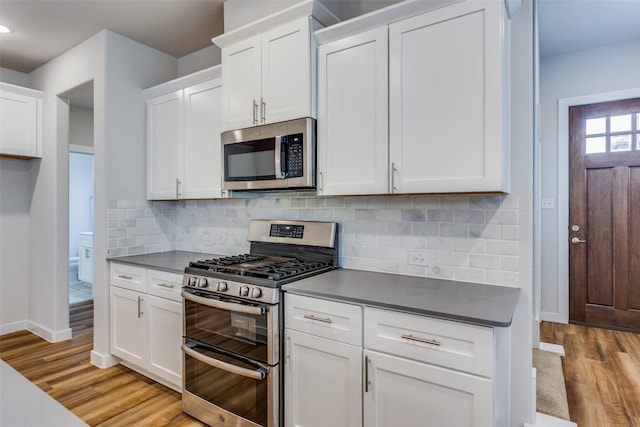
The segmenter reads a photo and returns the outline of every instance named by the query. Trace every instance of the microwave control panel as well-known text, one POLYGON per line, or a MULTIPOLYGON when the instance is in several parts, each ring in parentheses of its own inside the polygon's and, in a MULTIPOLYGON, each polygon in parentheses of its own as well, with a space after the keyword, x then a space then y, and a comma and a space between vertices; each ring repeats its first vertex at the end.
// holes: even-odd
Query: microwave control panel
POLYGON ((304 173, 303 166, 304 159, 303 144, 303 133, 289 135, 281 137, 281 142, 286 145, 286 178, 302 177, 304 173))

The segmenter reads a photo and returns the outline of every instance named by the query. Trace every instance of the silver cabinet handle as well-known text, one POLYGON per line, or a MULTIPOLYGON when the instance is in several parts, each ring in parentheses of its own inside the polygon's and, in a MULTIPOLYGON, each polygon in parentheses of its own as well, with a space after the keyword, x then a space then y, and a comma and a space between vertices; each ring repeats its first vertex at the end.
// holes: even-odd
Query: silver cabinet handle
POLYGON ((314 315, 304 315, 303 317, 306 319, 311 320, 318 321, 331 324, 332 322, 333 321, 329 318, 321 318, 314 315))
POLYGON ((266 121, 266 104, 263 98, 261 96, 261 103, 260 107, 261 113, 261 123, 263 123, 263 125, 266 121))
POLYGON ((369 380, 369 370, 370 358, 367 356, 365 356, 365 380, 364 378, 365 384, 365 392, 366 394, 369 390, 370 381, 369 380))
POLYGON ((121 279, 128 280, 132 280, 133 278, 132 276, 124 275, 118 275, 117 277, 121 279))
POLYGON ((181 183, 180 179, 178 178, 176 178, 176 198, 178 198, 182 195, 181 194, 179 190, 179 186, 181 183))
POLYGON ((392 162, 391 167, 391 193, 396 193, 398 190, 396 186, 395 177, 396 174, 398 170, 397 170, 395 162, 392 162))
POLYGON ((409 335, 404 334, 400 336, 402 337, 401 338, 412 341, 421 342, 419 343, 424 343, 436 346, 440 346, 441 344, 442 343, 434 339, 426 339, 418 337, 415 337, 409 334, 409 335))
POLYGON ((318 191, 321 192, 322 192, 324 185, 324 174, 322 171, 318 171, 319 179, 320 182, 318 187, 318 191))
POLYGON ((581 244, 579 243, 584 243, 588 242, 586 240, 582 240, 577 237, 573 237, 571 240, 571 244, 576 245, 581 244))
POLYGON ((90 257, 89 253, 89 249, 87 248, 86 247, 84 251, 85 255, 84 254, 85 258, 89 258, 90 257))
POLYGON ((176 287, 172 284, 162 283, 158 283, 157 286, 165 288, 169 288, 170 289, 176 287))
POLYGON ((253 101, 253 123, 254 125, 258 123, 258 105, 255 99, 253 101))
POLYGON ((267 374, 267 370, 264 368, 259 368, 255 370, 248 369, 236 366, 232 364, 215 359, 202 354, 194 350, 183 344, 181 347, 182 351, 187 355, 201 362, 206 364, 228 372, 256 380, 263 380, 267 374))
POLYGON ((138 309, 138 318, 141 318, 141 315, 145 313, 141 311, 141 302, 145 300, 139 296, 138 297, 138 303, 137 301, 138 309))
POLYGON ((285 351, 286 352, 285 359, 285 363, 289 363, 290 361, 290 354, 291 350, 290 347, 291 343, 291 339, 289 335, 287 335, 287 343, 285 351))

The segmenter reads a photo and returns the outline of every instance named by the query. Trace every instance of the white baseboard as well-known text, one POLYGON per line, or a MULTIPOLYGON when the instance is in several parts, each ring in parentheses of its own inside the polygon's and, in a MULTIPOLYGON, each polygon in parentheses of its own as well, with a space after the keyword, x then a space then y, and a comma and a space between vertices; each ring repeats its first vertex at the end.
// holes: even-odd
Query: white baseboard
POLYGON ((539 345, 540 350, 542 350, 558 354, 561 356, 565 355, 564 347, 562 345, 540 342, 540 347, 539 345))
POLYGON ((7 323, 9 324, 0 325, 0 335, 3 335, 19 331, 26 330, 27 328, 27 321, 15 321, 17 322, 7 323))
POLYGON ((535 424, 525 423, 523 427, 577 427, 576 423, 558 418, 537 412, 536 415, 536 420, 535 424))
POLYGON ((90 354, 90 363, 102 369, 117 365, 120 361, 111 354, 103 355, 99 353, 94 350, 92 350, 90 354))
POLYGON ((26 329, 35 334, 48 341, 49 342, 54 343, 63 341, 68 340, 72 338, 72 329, 68 328, 60 331, 52 331, 37 324, 37 323, 28 320, 26 329))

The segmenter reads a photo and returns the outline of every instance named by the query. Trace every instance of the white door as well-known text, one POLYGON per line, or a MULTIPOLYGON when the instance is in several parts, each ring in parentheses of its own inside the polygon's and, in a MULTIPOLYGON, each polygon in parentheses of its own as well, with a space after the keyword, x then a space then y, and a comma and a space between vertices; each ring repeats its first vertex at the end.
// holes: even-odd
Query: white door
POLYGON ((291 330, 286 330, 285 391, 285 427, 310 427, 362 427, 362 371, 361 366, 362 348, 291 330))
POLYGON ((147 296, 137 292, 112 286, 110 287, 111 306, 111 352, 115 355, 127 361, 134 363, 139 366, 144 366, 148 358, 148 350, 146 310, 147 296))
POLYGON ((220 136, 222 125, 222 87, 220 78, 184 90, 185 104, 185 138, 184 193, 184 198, 218 198, 222 196, 221 147, 220 136))
POLYGON ((262 100, 260 108, 260 124, 278 122, 301 117, 311 116, 311 73, 316 71, 311 65, 312 60, 310 46, 310 23, 309 18, 304 18, 276 28, 262 35, 262 100))
POLYGON ((388 31, 386 26, 318 47, 318 142, 317 146, 318 178, 318 194, 323 195, 371 194, 384 194, 389 192, 388 152, 388 31))
POLYGON ((258 125, 261 90, 261 39, 259 35, 251 38, 237 43, 222 50, 222 67, 224 71, 222 78, 223 84, 223 110, 224 130, 232 130, 258 125))
POLYGON ((183 166, 184 114, 183 105, 183 90, 147 100, 147 199, 151 200, 158 199, 176 199, 180 197, 182 192, 183 166))
POLYGON ((402 358, 365 350, 365 376, 368 380, 368 386, 364 396, 364 425, 368 427, 485 427, 493 425, 492 404, 492 384, 490 380, 402 358))
POLYGON ((502 150, 503 107, 502 86, 507 78, 503 69, 502 53, 503 21, 502 2, 486 2, 475 1, 459 3, 391 24, 389 28, 390 92, 390 158, 394 184, 393 193, 495 191, 503 190, 503 160, 507 160, 502 150))
POLYGON ((180 386, 182 382, 182 353, 181 349, 182 339, 182 303, 152 296, 146 296, 147 300, 147 312, 149 345, 149 370, 172 383, 176 386, 180 386))

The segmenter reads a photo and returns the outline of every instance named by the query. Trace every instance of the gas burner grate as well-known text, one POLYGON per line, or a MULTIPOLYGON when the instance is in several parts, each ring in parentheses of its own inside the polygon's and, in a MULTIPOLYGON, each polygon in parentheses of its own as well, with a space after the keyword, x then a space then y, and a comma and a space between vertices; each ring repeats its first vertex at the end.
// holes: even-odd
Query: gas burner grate
POLYGON ((291 277, 308 272, 328 267, 332 264, 325 262, 293 260, 280 263, 252 268, 244 271, 244 276, 263 278, 274 280, 280 280, 287 277, 291 277))

